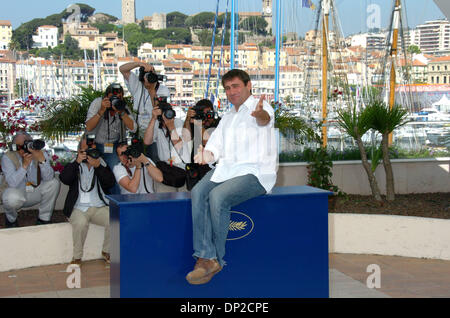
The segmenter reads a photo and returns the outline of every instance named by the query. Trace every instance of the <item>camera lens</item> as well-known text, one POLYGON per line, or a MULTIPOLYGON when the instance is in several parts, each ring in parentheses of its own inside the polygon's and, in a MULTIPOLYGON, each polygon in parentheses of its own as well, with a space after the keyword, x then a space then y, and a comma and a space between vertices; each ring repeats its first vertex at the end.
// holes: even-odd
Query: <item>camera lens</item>
POLYGON ((90 148, 86 150, 86 155, 94 159, 98 159, 101 155, 100 151, 94 148, 90 148))
POLYGON ((175 111, 172 109, 171 108, 167 109, 164 113, 164 116, 168 119, 173 119, 176 115, 175 111))
POLYGON ((27 140, 24 142, 23 149, 25 152, 29 152, 29 149, 34 150, 40 150, 44 148, 45 147, 45 143, 43 140, 39 139, 35 140, 27 140))
POLYGON ((156 83, 158 80, 158 75, 152 72, 149 72, 145 74, 145 77, 149 83, 156 83))
POLYGON ((125 102, 118 97, 116 96, 112 96, 110 99, 111 105, 115 107, 118 111, 121 111, 125 110, 125 106, 126 106, 125 102))

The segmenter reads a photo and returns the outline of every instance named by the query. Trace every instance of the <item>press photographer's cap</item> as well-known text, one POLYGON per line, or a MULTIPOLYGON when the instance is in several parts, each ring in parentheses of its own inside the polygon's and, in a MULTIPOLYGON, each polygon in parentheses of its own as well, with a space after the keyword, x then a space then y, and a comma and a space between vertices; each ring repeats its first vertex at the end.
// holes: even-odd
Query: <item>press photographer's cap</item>
POLYGON ((160 97, 170 97, 170 91, 168 87, 164 85, 160 84, 158 89, 157 92, 157 96, 160 97))

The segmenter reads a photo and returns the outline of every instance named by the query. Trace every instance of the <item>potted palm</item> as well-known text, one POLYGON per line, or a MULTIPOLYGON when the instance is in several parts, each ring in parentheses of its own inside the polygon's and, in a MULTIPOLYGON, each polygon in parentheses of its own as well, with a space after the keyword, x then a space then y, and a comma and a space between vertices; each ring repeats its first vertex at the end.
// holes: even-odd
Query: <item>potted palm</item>
POLYGON ((82 132, 85 128, 85 122, 88 110, 91 103, 94 99, 103 95, 101 91, 94 90, 92 87, 82 87, 80 94, 70 98, 56 101, 49 105, 43 112, 43 119, 40 123, 40 129, 44 137, 54 139, 60 140, 67 136, 69 133, 76 132, 82 132))
POLYGON ((382 202, 381 194, 379 188, 377 180, 374 173, 376 166, 370 164, 369 162, 367 153, 362 140, 362 136, 371 128, 371 121, 370 110, 367 108, 357 111, 356 106, 352 108, 339 110, 337 120, 338 125, 349 135, 354 138, 358 146, 360 153, 363 167, 366 172, 372 193, 373 196, 377 201, 382 202))
POLYGON ((404 125, 408 122, 407 117, 408 111, 395 104, 391 109, 382 101, 376 100, 369 104, 366 110, 368 112, 370 119, 370 128, 371 128, 377 131, 382 135, 381 144, 382 156, 386 179, 386 199, 389 201, 393 201, 395 197, 394 176, 390 159, 389 144, 389 135, 396 129, 404 125))

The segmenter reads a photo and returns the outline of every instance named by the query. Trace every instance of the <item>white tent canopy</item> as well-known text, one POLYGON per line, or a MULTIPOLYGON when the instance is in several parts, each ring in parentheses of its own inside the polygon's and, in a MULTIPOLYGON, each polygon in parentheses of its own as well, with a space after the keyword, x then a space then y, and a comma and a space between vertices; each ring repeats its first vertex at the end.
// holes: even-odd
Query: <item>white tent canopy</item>
POLYGON ((438 101, 432 104, 432 106, 441 112, 450 112, 450 100, 445 96, 447 95, 443 95, 443 97, 438 101))

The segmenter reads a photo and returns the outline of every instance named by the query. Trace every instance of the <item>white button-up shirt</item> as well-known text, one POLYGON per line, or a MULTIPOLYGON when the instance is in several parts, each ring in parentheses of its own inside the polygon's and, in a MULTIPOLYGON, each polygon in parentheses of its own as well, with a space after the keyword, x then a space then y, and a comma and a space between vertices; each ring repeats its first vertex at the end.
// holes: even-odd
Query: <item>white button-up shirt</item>
POLYGON ((212 152, 217 163, 215 171, 211 179, 212 182, 223 182, 232 178, 248 174, 252 174, 256 176, 266 192, 270 192, 276 181, 276 176, 278 157, 278 153, 276 135, 274 127, 274 112, 272 108, 268 103, 264 101, 263 108, 270 116, 270 122, 264 126, 259 126, 251 113, 255 110, 258 100, 251 95, 240 107, 238 111, 234 108, 223 116, 218 126, 211 135, 204 149, 212 152))

